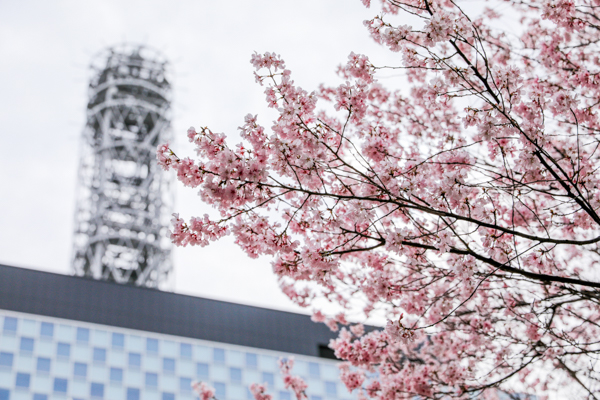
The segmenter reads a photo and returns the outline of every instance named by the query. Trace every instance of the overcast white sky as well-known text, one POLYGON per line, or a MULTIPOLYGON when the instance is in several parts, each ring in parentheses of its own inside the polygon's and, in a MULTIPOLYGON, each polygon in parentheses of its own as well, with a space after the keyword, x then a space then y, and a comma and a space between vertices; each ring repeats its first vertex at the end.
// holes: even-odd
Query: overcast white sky
MULTIPOLYGON (((68 0, 6 1, 0 1, 0 170, 0 263, 69 274, 70 264, 79 139, 85 123, 86 89, 90 74, 88 67, 93 55, 108 46, 124 42, 143 43, 159 49, 170 60, 174 79, 173 129, 181 154, 192 153, 184 135, 189 126, 208 126, 237 140, 237 128, 247 113, 259 114, 264 125, 269 126, 274 114, 267 114, 262 88, 255 84, 249 59, 253 52, 275 51, 284 57, 296 81, 310 92, 321 82, 338 83, 335 70, 351 51, 367 54, 381 63, 394 62, 394 57, 372 42, 361 22, 375 15, 376 9, 366 10, 359 0, 227 0, 191 0, 167 2, 152 0, 115 0, 95 2, 68 0)), ((174 250, 175 273, 172 288, 178 292, 280 309, 298 310, 279 290, 267 259, 249 260, 229 238, 205 248, 184 248, 174 250)), ((194 192, 177 184, 175 211, 186 217, 203 214, 207 211, 194 192)))

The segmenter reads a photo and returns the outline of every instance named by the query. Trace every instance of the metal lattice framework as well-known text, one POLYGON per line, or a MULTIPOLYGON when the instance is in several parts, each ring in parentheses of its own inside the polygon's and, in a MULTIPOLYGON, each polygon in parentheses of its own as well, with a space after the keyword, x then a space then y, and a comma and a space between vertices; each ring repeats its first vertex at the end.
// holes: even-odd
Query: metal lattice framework
POLYGON ((90 83, 86 125, 83 134, 75 225, 73 270, 76 275, 157 288, 163 284, 172 268, 169 243, 166 233, 172 202, 170 198, 170 179, 157 166, 155 153, 157 145, 170 140, 170 84, 166 78, 166 61, 159 53, 145 46, 121 45, 104 51, 93 60, 92 67, 94 75, 90 83))

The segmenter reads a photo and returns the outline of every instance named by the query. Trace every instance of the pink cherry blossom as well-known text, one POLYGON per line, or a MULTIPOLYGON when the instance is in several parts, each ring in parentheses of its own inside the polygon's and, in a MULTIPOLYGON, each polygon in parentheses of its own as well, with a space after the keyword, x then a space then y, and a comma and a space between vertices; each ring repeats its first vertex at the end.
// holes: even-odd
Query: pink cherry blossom
MULTIPOLYGON (((500 398, 501 391, 548 396, 564 386, 581 398, 595 399, 600 375, 597 359, 600 355, 600 279, 596 270, 600 259, 600 29, 598 0, 530 0, 502 2, 502 7, 480 7, 444 0, 382 0, 380 13, 365 21, 366 34, 396 55, 397 64, 381 66, 368 56, 352 52, 338 69, 339 80, 308 90, 299 86, 280 55, 269 53, 251 55, 255 77, 277 117, 266 125, 257 114, 248 114, 240 123, 238 141, 205 127, 188 129, 187 136, 198 157, 181 159, 167 143, 157 148, 158 164, 198 192, 201 199, 219 212, 220 218, 173 216, 170 238, 175 244, 204 246, 230 233, 250 258, 269 256, 283 292, 295 303, 313 310, 313 319, 340 333, 329 345, 341 360, 340 379, 363 400, 500 398), (386 320, 382 329, 366 329, 363 324, 371 318, 386 320), (316 309, 324 301, 338 306, 332 315, 316 309), (391 69, 401 84, 388 86, 391 69), (411 15, 411 26, 402 23, 401 15, 411 15)), ((285 383, 300 400, 306 396, 306 383, 291 374, 292 361, 281 363, 285 383)), ((251 390, 257 400, 271 400, 264 385, 251 390)))
POLYGON ((307 400, 306 390, 308 386, 300 376, 291 375, 294 363, 294 358, 289 358, 287 359, 280 359, 279 362, 280 371, 282 375, 283 379, 284 387, 293 391, 295 395, 297 400, 307 400))
POLYGON ((249 388, 255 400, 272 400, 272 395, 266 393, 267 388, 266 385, 267 384, 261 385, 262 384, 252 383, 249 388))
MULTIPOLYGON (((193 390, 196 392, 200 399, 201 400, 210 400, 215 398, 215 389, 207 385, 206 383, 194 381, 192 385, 193 390)), ((270 399, 266 399, 264 400, 268 400, 270 399)))

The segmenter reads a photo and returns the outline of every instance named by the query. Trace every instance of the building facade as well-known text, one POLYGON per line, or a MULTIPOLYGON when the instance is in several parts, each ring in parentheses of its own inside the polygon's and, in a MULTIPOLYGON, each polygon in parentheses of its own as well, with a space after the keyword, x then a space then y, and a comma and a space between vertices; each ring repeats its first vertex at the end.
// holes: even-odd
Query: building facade
POLYGON ((251 400, 248 387, 252 382, 267 383, 274 400, 293 400, 293 394, 284 388, 278 369, 279 358, 295 357, 294 372, 307 380, 309 400, 345 400, 353 398, 339 381, 337 364, 326 344, 336 335, 322 325, 313 323, 308 316, 181 295, 144 288, 4 266, 0 266, 0 400, 96 399, 117 400, 191 400, 198 397, 191 391, 191 382, 195 380, 207 382, 216 389, 216 397, 220 400, 251 400))

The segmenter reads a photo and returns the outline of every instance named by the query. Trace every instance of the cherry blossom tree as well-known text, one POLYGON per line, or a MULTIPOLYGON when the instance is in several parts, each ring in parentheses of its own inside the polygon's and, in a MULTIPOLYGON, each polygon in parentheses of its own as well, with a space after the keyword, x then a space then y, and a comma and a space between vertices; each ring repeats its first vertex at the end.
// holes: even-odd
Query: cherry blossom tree
MULTIPOLYGON (((283 292, 301 306, 311 307, 316 299, 328 299, 344 311, 332 316, 315 309, 313 318, 334 328, 375 315, 386 315, 387 327, 367 332, 359 322, 343 328, 331 346, 344 362, 340 369, 342 381, 362 399, 461 398, 496 398, 500 390, 548 395, 564 384, 579 388, 580 397, 600 398, 600 186, 600 118, 600 0, 523 0, 503 2, 500 14, 494 2, 480 12, 470 12, 455 0, 385 0, 379 14, 364 23, 373 39, 398 55, 398 66, 375 66, 367 56, 352 53, 338 71, 343 83, 309 92, 296 85, 282 58, 272 53, 252 55, 256 81, 265 88, 267 104, 279 113, 269 130, 250 114, 240 129, 241 141, 233 147, 224 135, 204 127, 187 131, 199 159, 179 158, 166 143, 157 149, 160 166, 175 170, 183 185, 199 189, 200 198, 220 211, 220 219, 174 217, 171 238, 178 245, 205 245, 230 233, 250 257, 270 255, 283 292), (390 69, 403 73, 403 89, 387 89, 376 77, 390 69), (402 15, 409 15, 413 26, 401 25, 402 15), (510 29, 499 29, 507 20, 512 22, 510 29)), ((263 386, 253 388, 257 399, 269 400, 263 386)))

